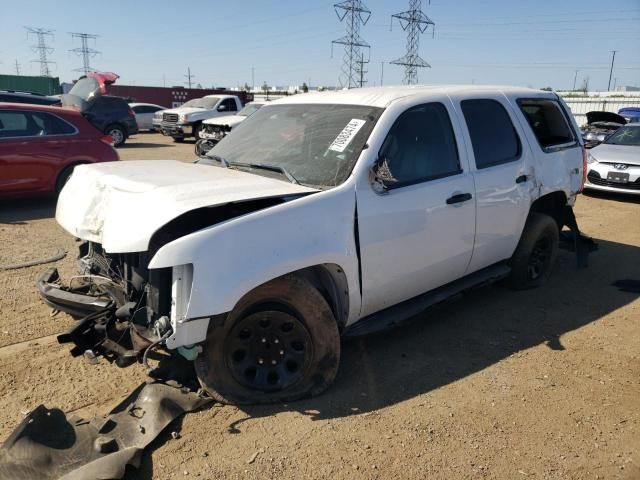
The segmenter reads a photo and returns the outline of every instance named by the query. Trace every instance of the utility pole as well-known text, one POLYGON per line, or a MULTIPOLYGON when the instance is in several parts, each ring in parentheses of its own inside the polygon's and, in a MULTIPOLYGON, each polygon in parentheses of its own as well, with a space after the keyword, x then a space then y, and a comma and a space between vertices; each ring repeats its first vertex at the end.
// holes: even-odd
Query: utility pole
POLYGON ((332 51, 334 44, 344 45, 343 64, 341 68, 341 73, 338 80, 340 87, 352 88, 365 81, 362 77, 358 83, 358 74, 362 75, 362 68, 358 69, 358 64, 363 62, 363 58, 362 49, 370 49, 370 45, 359 36, 360 27, 365 25, 369 20, 371 13, 361 0, 347 0, 342 2, 334 4, 334 9, 340 21, 345 23, 346 27, 346 35, 337 39, 332 42, 332 51))
POLYGON ((20 70, 21 65, 19 64, 17 58, 15 61, 15 65, 16 75, 20 76, 21 74, 21 68, 20 70))
POLYGON ((163 87, 166 87, 166 76, 167 75, 163 74, 163 87))
POLYGON ((369 72, 365 70, 364 69, 364 65, 370 61, 364 61, 364 56, 361 52, 361 57, 359 61, 357 62, 359 66, 359 87, 362 88, 366 82, 368 81, 364 80, 364 75, 369 72))
POLYGON ((576 87, 577 75, 579 71, 580 70, 575 70, 574 75, 573 87, 573 91, 575 91, 576 87))
POLYGON ((432 67, 419 56, 419 35, 426 32, 431 25, 433 33, 436 25, 428 16, 421 11, 421 0, 409 0, 409 10, 404 12, 392 15, 392 23, 394 18, 397 18, 401 26, 407 33, 407 47, 406 54, 390 63, 403 66, 405 67, 405 72, 404 83, 409 85, 418 83, 417 68, 432 67))
POLYGON ((613 90, 615 91, 617 83, 617 77, 614 77, 614 79, 613 90))
POLYGON ((252 66, 251 69, 251 90, 253 91, 255 88, 255 79, 254 81, 255 75, 254 66, 252 66))
POLYGON ((384 68, 384 61, 382 61, 381 64, 381 73, 380 82, 380 86, 383 86, 384 68))
POLYGON ((71 32, 72 39, 79 38, 81 42, 81 46, 70 50, 70 51, 82 57, 83 62, 83 66, 73 70, 76 71, 83 72, 85 75, 94 70, 93 69, 90 64, 90 58, 94 57, 101 52, 91 48, 88 45, 88 40, 91 39, 95 40, 98 36, 94 34, 71 32))
POLYGON ((190 69, 190 67, 188 67, 188 72, 186 76, 185 74, 185 78, 187 78, 187 80, 188 88, 191 89, 192 87, 192 78, 196 75, 192 75, 190 69))
POLYGON ((32 62, 38 62, 40 65, 40 72, 41 76, 50 77, 50 73, 49 64, 54 64, 55 62, 48 60, 48 55, 52 53, 54 49, 46 45, 46 37, 49 36, 53 39, 53 30, 49 30, 41 28, 37 28, 25 27, 27 31, 27 35, 32 34, 36 35, 37 41, 37 45, 32 45, 32 49, 39 54, 39 60, 32 60, 32 62))
POLYGON ((612 50, 612 59, 609 78, 608 87, 607 91, 610 91, 611 82, 612 78, 613 67, 614 67, 615 56, 617 52, 617 50, 612 50))

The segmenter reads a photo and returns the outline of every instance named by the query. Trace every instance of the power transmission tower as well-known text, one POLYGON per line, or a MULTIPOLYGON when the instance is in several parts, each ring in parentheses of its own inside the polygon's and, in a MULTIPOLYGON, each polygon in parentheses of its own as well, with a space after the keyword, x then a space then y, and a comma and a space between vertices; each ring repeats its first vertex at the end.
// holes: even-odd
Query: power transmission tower
POLYGON ((192 78, 196 75, 191 74, 190 67, 188 67, 188 71, 187 75, 184 75, 187 80, 188 88, 191 89, 192 87, 192 78))
POLYGON ((19 64, 17 58, 15 61, 15 65, 16 75, 20 76, 21 74, 21 65, 19 64))
POLYGON ((432 67, 419 56, 419 35, 426 32, 430 25, 433 33, 436 25, 428 16, 421 11, 421 0, 409 0, 409 10, 404 12, 392 15, 392 23, 394 18, 398 19, 401 26, 407 33, 407 53, 402 57, 390 62, 390 63, 403 66, 405 67, 405 72, 404 83, 408 85, 415 84, 418 82, 417 68, 432 67))
POLYGON ((56 63, 48 60, 48 55, 52 53, 54 49, 46 45, 46 37, 49 36, 53 39, 53 30, 49 30, 41 28, 37 28, 25 27, 27 31, 27 35, 32 34, 36 35, 37 41, 37 45, 32 45, 32 49, 39 54, 39 59, 31 61, 40 63, 40 72, 41 76, 50 77, 50 73, 49 64, 53 64, 56 63))
POLYGON ((88 40, 91 39, 95 40, 99 35, 95 35, 86 33, 71 33, 72 38, 79 38, 81 42, 81 47, 76 48, 69 50, 82 57, 83 61, 83 66, 73 70, 75 71, 82 72, 86 75, 93 70, 90 64, 90 58, 94 57, 101 52, 91 48, 88 45, 88 40))
POLYGON ((364 69, 365 64, 369 63, 369 60, 364 61, 364 56, 361 52, 361 59, 357 61, 358 67, 359 65, 359 86, 362 88, 367 81, 364 79, 365 75, 368 71, 364 69))
POLYGON ((370 54, 370 45, 360 37, 360 27, 365 25, 369 20, 371 13, 361 0, 347 0, 333 5, 340 22, 345 22, 346 28, 346 35, 336 40, 332 41, 332 51, 334 44, 344 45, 345 49, 343 57, 343 63, 339 80, 340 87, 352 88, 364 83, 364 78, 359 78, 363 73, 362 67, 359 67, 358 64, 362 65, 364 58, 363 49, 367 49, 368 58, 370 54))

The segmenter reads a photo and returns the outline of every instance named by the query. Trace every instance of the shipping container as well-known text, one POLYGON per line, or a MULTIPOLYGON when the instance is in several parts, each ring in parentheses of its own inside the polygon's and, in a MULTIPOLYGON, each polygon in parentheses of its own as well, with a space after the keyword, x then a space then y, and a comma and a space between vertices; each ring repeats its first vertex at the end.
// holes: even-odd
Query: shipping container
POLYGON ((238 96, 244 104, 253 100, 253 94, 245 92, 231 91, 220 89, 190 89, 179 86, 177 87, 161 87, 118 85, 113 84, 108 87, 108 94, 126 98, 129 102, 146 103, 156 104, 168 108, 174 108, 178 107, 189 100, 202 97, 208 95, 225 94, 238 96))
POLYGON ((15 75, 4 75, 0 74, 0 90, 8 90, 37 93, 45 95, 54 95, 62 93, 58 77, 29 76, 15 75))

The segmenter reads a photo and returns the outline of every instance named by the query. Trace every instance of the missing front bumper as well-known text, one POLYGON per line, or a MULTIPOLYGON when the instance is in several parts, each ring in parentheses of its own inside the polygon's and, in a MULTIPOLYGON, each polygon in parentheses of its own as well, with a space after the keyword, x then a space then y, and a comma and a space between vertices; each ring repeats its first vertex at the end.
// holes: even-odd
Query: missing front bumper
POLYGON ((36 283, 36 285, 43 301, 53 309, 65 312, 75 317, 82 317, 106 309, 114 303, 109 299, 83 293, 79 290, 75 291, 67 287, 63 287, 60 283, 60 277, 56 268, 51 268, 44 273, 36 283))

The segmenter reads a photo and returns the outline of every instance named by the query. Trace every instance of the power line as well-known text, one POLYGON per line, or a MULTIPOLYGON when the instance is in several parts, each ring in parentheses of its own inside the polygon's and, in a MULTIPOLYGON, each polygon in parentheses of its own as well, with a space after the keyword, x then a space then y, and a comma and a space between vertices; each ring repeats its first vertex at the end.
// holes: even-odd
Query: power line
POLYGON ((91 48, 88 45, 88 40, 91 39, 95 40, 99 35, 95 35, 86 33, 71 33, 72 39, 79 38, 81 42, 81 47, 76 48, 69 50, 82 57, 83 61, 83 66, 79 68, 74 69, 74 71, 82 72, 86 75, 93 70, 90 64, 90 58, 94 57, 101 52, 91 48))
POLYGON ((188 79, 187 80, 188 88, 191 89, 192 87, 192 78, 196 75, 191 74, 190 67, 188 67, 187 74, 183 76, 188 79))
POLYGON ((332 51, 334 44, 344 45, 343 63, 341 69, 341 73, 338 80, 341 87, 353 88, 364 82, 363 73, 363 68, 357 65, 364 63, 364 58, 363 49, 367 49, 368 57, 370 56, 370 45, 360 37, 360 27, 366 25, 371 16, 371 12, 364 4, 361 0, 348 0, 334 4, 334 9, 340 21, 345 23, 346 27, 346 35, 337 39, 332 41, 332 51))
POLYGON ((402 28, 407 32, 407 53, 403 56, 389 63, 405 66, 405 72, 404 83, 409 85, 418 83, 417 68, 431 67, 428 63, 419 56, 419 35, 426 32, 430 25, 433 33, 435 28, 435 23, 425 14, 421 11, 421 0, 409 0, 409 10, 404 12, 392 15, 392 23, 394 18, 398 19, 402 28))
POLYGON ((55 62, 48 60, 48 55, 52 53, 54 49, 46 45, 46 36, 53 38, 53 30, 49 30, 40 28, 25 27, 27 31, 27 36, 30 34, 36 35, 37 40, 37 44, 31 46, 34 51, 38 53, 39 57, 37 60, 32 60, 32 62, 38 62, 40 65, 40 72, 41 76, 50 77, 50 73, 49 64, 55 64, 55 62))

